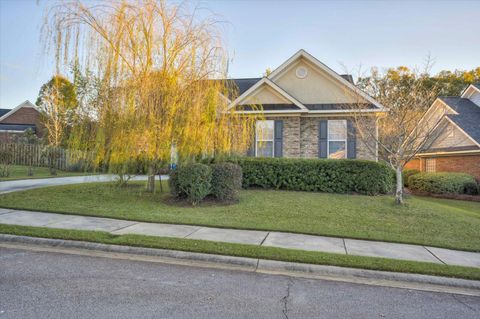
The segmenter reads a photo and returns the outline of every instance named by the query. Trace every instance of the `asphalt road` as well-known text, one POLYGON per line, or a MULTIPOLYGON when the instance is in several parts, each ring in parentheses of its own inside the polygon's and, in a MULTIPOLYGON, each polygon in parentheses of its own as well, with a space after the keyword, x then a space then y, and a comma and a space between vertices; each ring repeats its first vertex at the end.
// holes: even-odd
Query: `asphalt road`
POLYGON ((0 248, 0 318, 244 318, 480 318, 480 298, 468 296, 334 282, 330 281, 305 279, 228 270, 210 269, 145 262, 13 249, 0 248))

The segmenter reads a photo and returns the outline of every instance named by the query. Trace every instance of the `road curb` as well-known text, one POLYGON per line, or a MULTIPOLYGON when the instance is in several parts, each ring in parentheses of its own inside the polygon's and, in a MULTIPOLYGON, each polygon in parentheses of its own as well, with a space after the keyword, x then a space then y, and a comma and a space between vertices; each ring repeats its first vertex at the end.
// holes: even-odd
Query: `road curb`
MULTIPOLYGON (((322 279, 394 287, 443 292, 457 293, 480 296, 480 281, 416 274, 390 272, 322 265, 306 264, 251 258, 198 253, 161 249, 114 245, 89 242, 55 239, 0 234, 0 243, 6 243, 32 245, 40 248, 67 249, 74 249, 95 252, 115 253, 114 259, 123 257, 136 260, 135 256, 142 260, 146 260, 168 263, 182 264, 194 266, 232 269, 253 272, 284 275, 297 277, 322 279), (149 260, 141 257, 151 257, 149 260)), ((67 251, 58 251, 65 253, 67 251)))

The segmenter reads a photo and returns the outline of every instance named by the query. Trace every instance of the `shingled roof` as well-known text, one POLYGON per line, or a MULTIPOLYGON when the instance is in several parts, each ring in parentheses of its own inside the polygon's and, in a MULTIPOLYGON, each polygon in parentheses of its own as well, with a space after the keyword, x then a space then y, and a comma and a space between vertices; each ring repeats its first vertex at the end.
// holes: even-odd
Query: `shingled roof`
POLYGON ((458 115, 454 114, 447 114, 446 116, 451 120, 473 139, 478 143, 480 143, 480 106, 477 105, 470 100, 465 98, 455 97, 439 97, 441 100, 458 113, 458 115))
MULTIPOLYGON (((245 92, 250 88, 256 83, 263 78, 233 78, 231 79, 220 79, 214 81, 224 81, 228 89, 228 99, 232 101, 245 92)), ((354 85, 353 76, 349 74, 341 74, 340 76, 354 85)))
POLYGON ((0 117, 6 114, 12 110, 10 109, 0 109, 0 117))

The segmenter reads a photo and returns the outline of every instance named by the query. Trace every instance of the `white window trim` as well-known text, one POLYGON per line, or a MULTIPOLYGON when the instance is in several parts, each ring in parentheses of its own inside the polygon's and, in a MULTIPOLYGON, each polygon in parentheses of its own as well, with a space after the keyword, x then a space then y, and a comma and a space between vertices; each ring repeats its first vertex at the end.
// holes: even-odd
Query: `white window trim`
POLYGON ((258 154, 258 142, 272 142, 272 158, 275 157, 275 125, 274 120, 257 120, 255 126, 255 157, 259 157, 258 154), (257 132, 257 126, 259 122, 272 122, 273 124, 273 136, 271 140, 269 139, 258 139, 257 132))
POLYGON ((347 139, 348 131, 347 124, 347 120, 328 120, 327 123, 327 158, 330 159, 330 142, 344 142, 345 144, 345 153, 344 158, 347 158, 347 139), (345 123, 345 139, 330 139, 329 133, 330 129, 330 122, 332 122, 333 121, 341 121, 345 123))

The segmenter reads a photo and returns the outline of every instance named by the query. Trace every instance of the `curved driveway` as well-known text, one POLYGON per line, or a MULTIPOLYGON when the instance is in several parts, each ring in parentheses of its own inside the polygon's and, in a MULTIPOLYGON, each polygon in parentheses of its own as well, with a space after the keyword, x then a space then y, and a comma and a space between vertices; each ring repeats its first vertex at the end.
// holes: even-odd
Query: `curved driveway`
MULTIPOLYGON (((56 186, 74 184, 84 183, 99 182, 103 182, 114 181, 117 177, 114 175, 104 174, 106 175, 75 176, 65 177, 61 177, 38 179, 34 179, 16 180, 0 182, 0 194, 31 189, 52 186, 56 186)), ((139 175, 132 178, 132 180, 146 180, 148 176, 144 175, 139 175)), ((168 176, 162 176, 162 180, 168 179, 168 176)))

